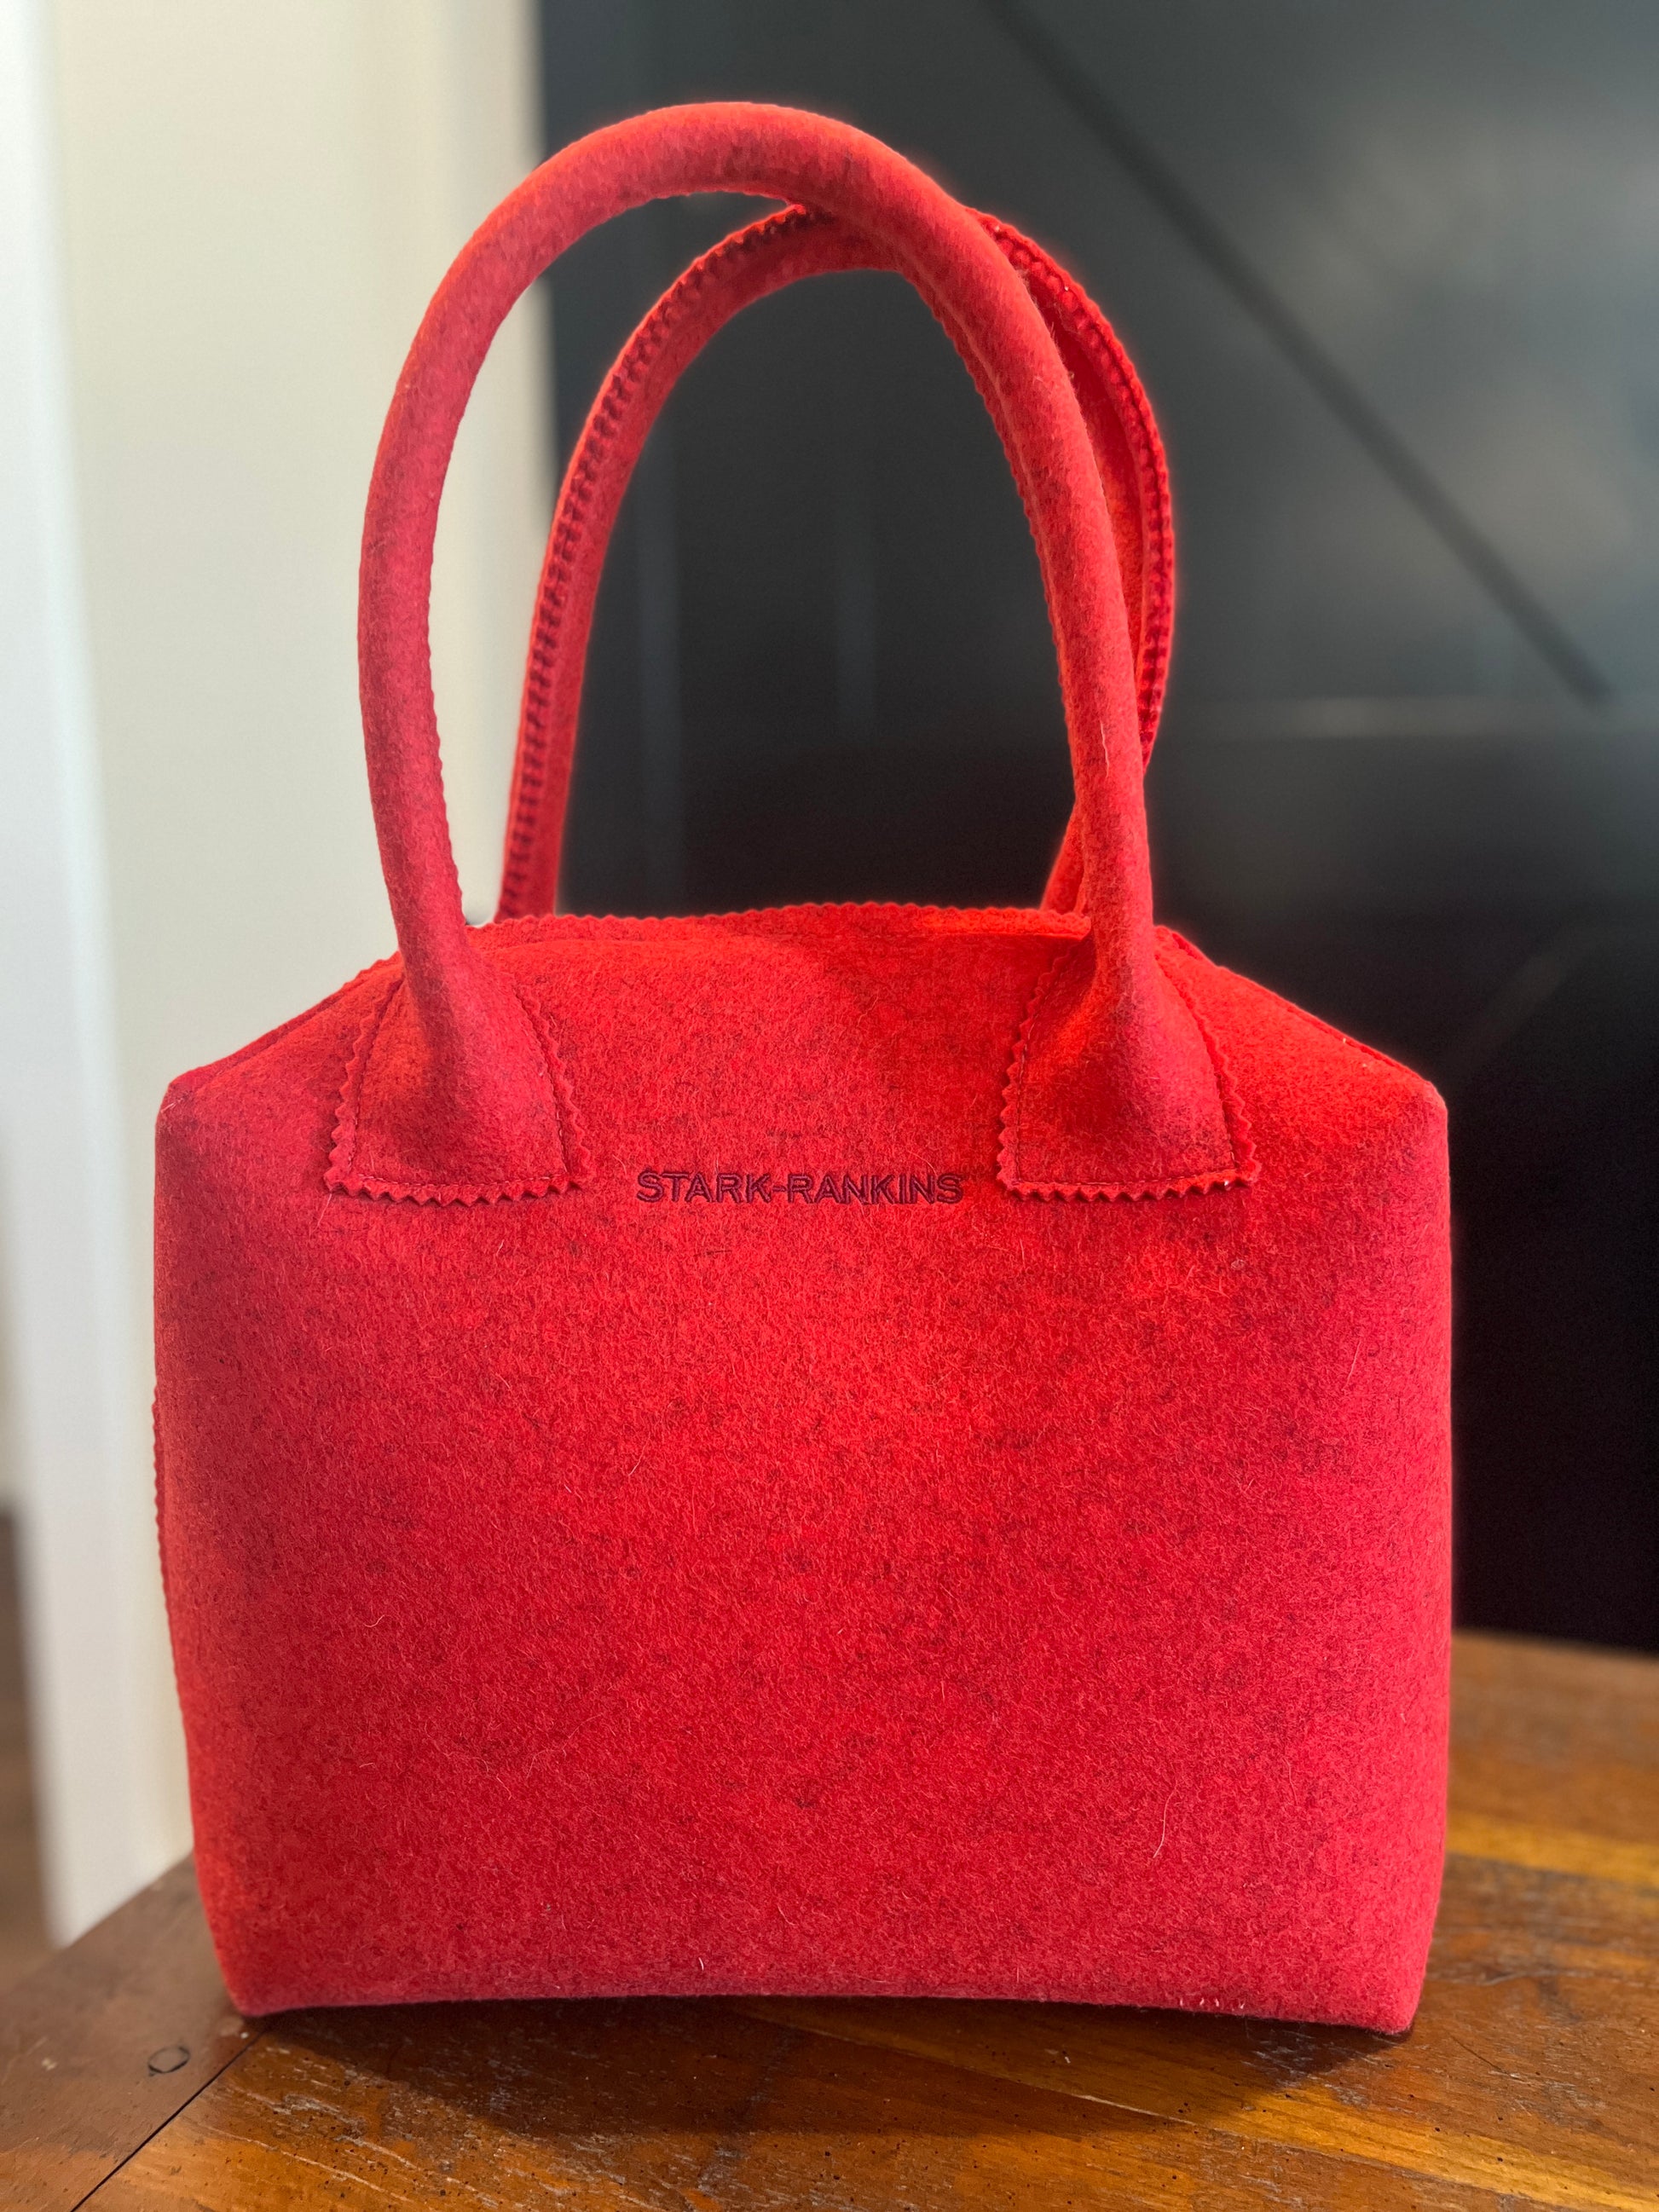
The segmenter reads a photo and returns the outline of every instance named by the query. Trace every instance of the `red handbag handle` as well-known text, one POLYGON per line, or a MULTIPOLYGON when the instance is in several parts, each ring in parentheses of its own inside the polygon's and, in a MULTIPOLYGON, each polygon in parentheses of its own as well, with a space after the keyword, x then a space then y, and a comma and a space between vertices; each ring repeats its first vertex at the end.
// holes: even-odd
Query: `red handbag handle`
MULTIPOLYGON (((680 375, 714 335, 743 308, 805 276, 872 267, 896 270, 895 258, 830 216, 794 206, 736 231, 691 264, 631 334, 598 394, 566 468, 543 565, 524 686, 497 920, 554 908, 591 623, 610 536, 647 435, 680 375)), ((1173 605, 1173 539, 1167 469, 1152 407, 1127 356, 1102 312, 1059 264, 1012 226, 978 216, 1025 283, 1065 360, 1085 416, 1110 514, 1137 665, 1143 757, 1151 754, 1169 665, 1173 605)), ((1017 473, 1019 466, 997 401, 969 343, 934 299, 929 301, 978 384, 1017 473)), ((1076 899, 1081 852, 1069 835, 1044 897, 1047 904, 1069 907, 1076 899)))
POLYGON ((1053 623, 1076 787, 1087 933, 1066 944, 1033 1002, 1015 1050, 998 1174, 1008 1188, 1036 1194, 1151 1194, 1240 1180, 1244 1174, 1206 1040, 1155 955, 1134 672, 1110 523, 1086 428, 1059 352, 1029 292, 983 227, 921 170, 852 127, 785 108, 724 102, 656 112, 598 131, 544 163, 478 229, 446 276, 418 331, 392 401, 370 486, 361 572, 360 675, 371 795, 410 1013, 385 1049, 366 1039, 329 1174, 336 1188, 455 1202, 526 1196, 568 1188, 580 1174, 574 1109, 555 1053, 559 1010, 532 1004, 465 924, 447 830, 428 655, 429 580, 439 500, 463 408, 495 332, 514 301, 558 254, 598 222, 657 197, 732 190, 823 209, 902 260, 971 341, 1018 456, 1053 623))

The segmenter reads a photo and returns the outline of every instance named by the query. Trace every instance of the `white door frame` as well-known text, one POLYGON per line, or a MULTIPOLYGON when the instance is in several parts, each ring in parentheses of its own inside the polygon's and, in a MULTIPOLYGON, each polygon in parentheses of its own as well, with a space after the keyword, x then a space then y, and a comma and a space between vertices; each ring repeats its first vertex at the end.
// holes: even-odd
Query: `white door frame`
POLYGON ((34 1777, 51 1930, 62 1939, 111 1909, 172 1855, 180 1838, 163 1802, 171 1763, 155 1736, 168 1718, 156 1692, 161 1656, 142 1588, 128 1571, 149 1506, 132 1474, 143 1445, 134 1435, 135 1375, 127 1190, 111 966, 108 893, 76 494, 47 26, 41 0, 0 0, 0 1293, 3 1297, 5 1458, 22 1542, 34 1777))

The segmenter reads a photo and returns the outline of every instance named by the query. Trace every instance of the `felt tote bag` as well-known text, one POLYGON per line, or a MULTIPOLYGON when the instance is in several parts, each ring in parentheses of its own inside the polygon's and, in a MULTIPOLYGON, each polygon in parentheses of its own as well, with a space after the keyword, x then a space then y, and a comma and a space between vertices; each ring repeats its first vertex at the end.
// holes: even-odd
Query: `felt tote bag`
MULTIPOLYGON (((1089 304, 903 160, 850 128, 779 108, 708 105, 635 118, 580 141, 532 175, 464 249, 425 319, 393 399, 368 497, 360 646, 367 758, 398 951, 284 1028, 170 1088, 157 1127, 157 1499, 204 1904, 232 1995, 240 2007, 643 1992, 894 1993, 1126 2002, 1403 2027, 1419 1995, 1442 1862, 1448 1655, 1448 1230, 1443 1113, 1425 1085, 1153 927, 1140 775, 1168 625, 1157 449, 1089 304), (988 911, 834 906, 661 921, 545 915, 574 655, 552 618, 580 610, 553 564, 529 678, 507 920, 467 927, 448 846, 426 643, 433 530, 454 431, 494 329, 543 267, 596 222, 656 196, 711 189, 785 200, 810 255, 901 269, 935 307, 988 398, 1026 501, 1053 621, 1076 790, 1075 823, 1044 906, 988 911)), ((708 316, 672 305, 667 375, 731 303, 719 283, 708 316)), ((627 473, 627 435, 592 458, 600 510, 627 473)), ((577 568, 603 541, 564 509, 577 568)))

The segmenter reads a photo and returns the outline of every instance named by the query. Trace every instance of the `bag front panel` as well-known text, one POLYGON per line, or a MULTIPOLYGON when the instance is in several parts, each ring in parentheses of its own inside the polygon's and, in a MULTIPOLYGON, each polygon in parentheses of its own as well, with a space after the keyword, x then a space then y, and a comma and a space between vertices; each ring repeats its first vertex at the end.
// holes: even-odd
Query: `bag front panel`
POLYGON ((157 1304, 164 1547, 205 1900, 234 1996, 247 2008, 420 1997, 726 1990, 993 1995, 1172 2004, 1403 2026, 1413 2007, 1438 1887, 1448 1607, 1444 1142, 1438 1101, 1414 1079, 1172 944, 1164 957, 1231 1062, 1263 1164, 1256 1184, 1170 1200, 1042 1202, 996 1182, 998 1125, 1012 1045, 1040 975, 1082 927, 1054 916, 810 911, 690 924, 515 924, 484 939, 554 1013, 592 1160, 580 1188, 541 1200, 436 1206, 328 1194, 322 1181, 346 1066, 397 981, 389 964, 256 1051, 175 1085, 161 1123, 157 1304))

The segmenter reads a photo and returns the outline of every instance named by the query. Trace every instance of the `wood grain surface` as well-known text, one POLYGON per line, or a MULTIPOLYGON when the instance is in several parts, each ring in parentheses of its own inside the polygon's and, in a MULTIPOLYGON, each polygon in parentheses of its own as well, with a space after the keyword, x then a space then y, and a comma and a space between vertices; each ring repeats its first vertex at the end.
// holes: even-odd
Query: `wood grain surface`
POLYGON ((77 2205, 258 2037, 258 2024, 245 2024, 231 2008, 216 1967, 188 1864, 175 1869, 82 1939, 15 1986, 0 2002, 0 2205, 62 2208, 77 2205))
POLYGON ((1478 1636, 1458 1642, 1451 1852, 1425 2001, 1409 2037, 1155 2013, 995 2003, 706 2000, 410 2008, 296 2014, 244 2025, 227 2012, 185 1869, 178 1870, 0 2002, 0 2204, 133 2212, 176 2205, 252 2212, 302 2205, 665 2208, 666 2212, 987 2207, 1290 2207, 1320 2212, 1659 2207, 1659 1662, 1478 1636))

